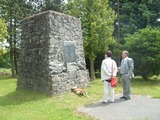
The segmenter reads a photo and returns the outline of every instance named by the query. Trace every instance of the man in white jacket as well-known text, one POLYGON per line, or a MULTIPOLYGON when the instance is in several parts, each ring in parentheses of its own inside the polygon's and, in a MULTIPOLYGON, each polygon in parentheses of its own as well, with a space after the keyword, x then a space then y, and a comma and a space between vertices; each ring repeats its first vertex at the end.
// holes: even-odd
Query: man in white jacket
POLYGON ((102 62, 101 69, 101 79, 104 83, 104 94, 103 103, 107 103, 108 99, 108 91, 110 88, 110 102, 112 102, 113 104, 114 100, 114 89, 111 85, 111 81, 112 67, 113 64, 113 76, 116 76, 117 74, 117 67, 116 63, 112 58, 111 60, 112 54, 112 52, 111 51, 107 51, 105 54, 105 58, 102 62))

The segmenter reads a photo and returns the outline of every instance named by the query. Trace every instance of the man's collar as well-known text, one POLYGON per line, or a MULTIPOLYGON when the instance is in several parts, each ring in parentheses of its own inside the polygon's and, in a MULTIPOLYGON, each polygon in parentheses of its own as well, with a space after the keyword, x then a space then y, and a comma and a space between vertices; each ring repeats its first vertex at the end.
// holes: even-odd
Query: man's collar
POLYGON ((127 57, 125 58, 123 59, 125 60, 129 58, 127 57))

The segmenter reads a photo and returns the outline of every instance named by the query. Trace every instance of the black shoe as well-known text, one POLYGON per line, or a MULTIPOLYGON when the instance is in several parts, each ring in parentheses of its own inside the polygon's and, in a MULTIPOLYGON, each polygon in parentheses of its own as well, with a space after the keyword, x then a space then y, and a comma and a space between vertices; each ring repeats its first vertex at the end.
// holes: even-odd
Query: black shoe
POLYGON ((132 98, 128 97, 126 98, 124 99, 126 100, 130 100, 132 98))
POLYGON ((124 96, 120 97, 120 99, 127 99, 125 98, 127 97, 124 96))
POLYGON ((107 104, 107 102, 102 102, 103 104, 107 104))

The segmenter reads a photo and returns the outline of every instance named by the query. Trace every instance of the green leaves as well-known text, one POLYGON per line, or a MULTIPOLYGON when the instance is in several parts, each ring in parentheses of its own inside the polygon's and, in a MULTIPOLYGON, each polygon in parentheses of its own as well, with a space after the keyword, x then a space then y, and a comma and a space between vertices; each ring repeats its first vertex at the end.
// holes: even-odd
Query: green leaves
MULTIPOLYGON (((143 29, 147 27, 147 26, 158 27, 160 26, 160 22, 157 21, 160 15, 160 4, 159 0, 120 0, 120 29, 121 43, 124 44, 124 40, 125 34, 129 34, 128 33, 132 34, 140 29, 143 29)), ((112 0, 110 1, 110 5, 117 13, 117 0, 112 0)), ((115 27, 114 36, 117 37, 118 32, 117 34, 118 28, 116 24, 115 27)))
MULTIPOLYGON (((44 8, 42 9, 47 10, 53 10, 59 12, 61 12, 63 8, 62 0, 48 0, 44 1, 44 2, 43 6, 44 4, 44 8)), ((40 3, 40 0, 39 1, 40 3)))
POLYGON ((159 75, 160 73, 160 60, 159 62, 160 56, 160 46, 159 48, 160 42, 160 29, 156 28, 147 27, 147 28, 140 30, 132 35, 128 35, 125 39, 126 43, 125 45, 131 53, 132 56, 135 61, 135 65, 137 72, 137 74, 139 74, 145 77, 145 76, 148 77, 152 75, 159 75))
POLYGON ((4 42, 5 38, 8 34, 7 30, 7 26, 6 25, 0 17, 0 42, 4 42))

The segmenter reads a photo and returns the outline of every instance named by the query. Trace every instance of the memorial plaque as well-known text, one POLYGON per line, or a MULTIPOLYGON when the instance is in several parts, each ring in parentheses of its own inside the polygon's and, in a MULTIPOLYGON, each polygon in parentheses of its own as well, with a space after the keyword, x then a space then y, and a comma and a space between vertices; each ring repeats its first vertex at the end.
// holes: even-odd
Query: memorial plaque
POLYGON ((64 61, 65 63, 76 62, 76 57, 75 46, 75 42, 71 41, 65 41, 64 44, 64 61))

